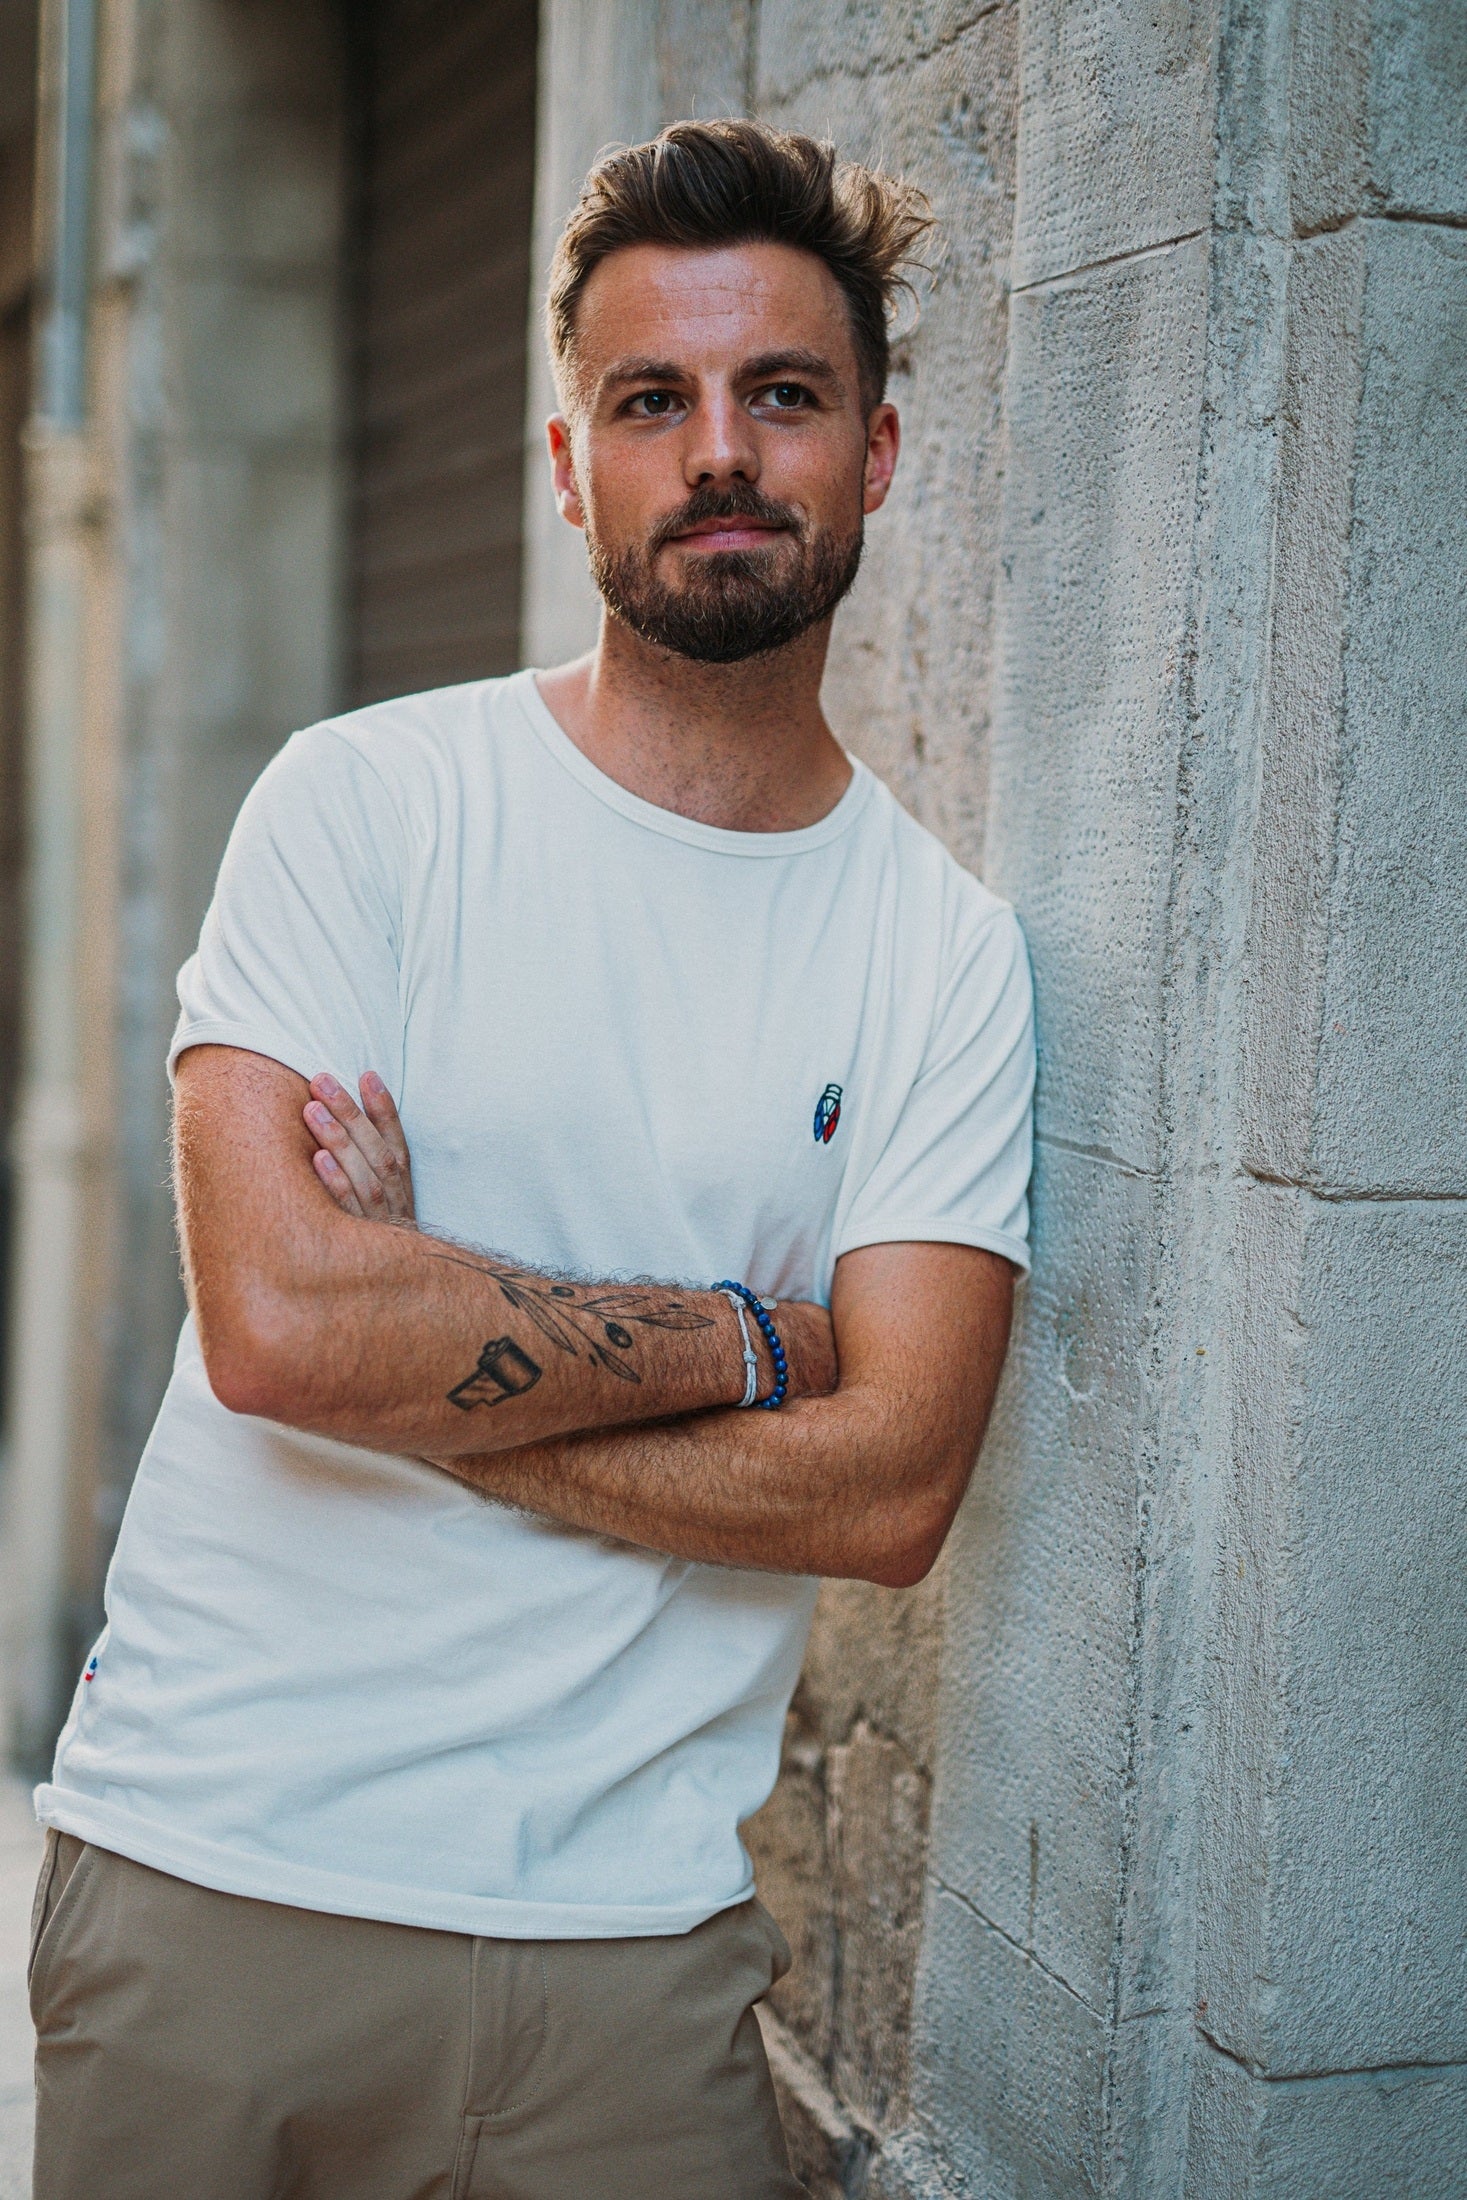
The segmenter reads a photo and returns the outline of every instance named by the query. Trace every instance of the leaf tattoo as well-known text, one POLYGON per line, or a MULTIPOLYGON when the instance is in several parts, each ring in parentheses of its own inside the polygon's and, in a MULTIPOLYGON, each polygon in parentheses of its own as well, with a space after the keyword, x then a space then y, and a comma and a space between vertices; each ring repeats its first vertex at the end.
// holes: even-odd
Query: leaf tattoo
MULTIPOLYGON (((554 1346, 572 1356, 585 1356, 619 1379, 636 1385, 642 1378, 623 1355, 635 1348, 635 1327, 685 1332, 713 1327, 712 1320, 675 1295, 655 1300, 645 1288, 620 1286, 585 1298, 584 1287, 545 1278, 530 1270, 463 1255, 435 1252, 430 1257, 466 1267, 493 1280, 509 1305, 528 1319, 554 1346)), ((461 1390, 474 1384, 483 1372, 482 1366, 461 1390)), ((485 1346, 486 1354, 499 1347, 485 1346)))

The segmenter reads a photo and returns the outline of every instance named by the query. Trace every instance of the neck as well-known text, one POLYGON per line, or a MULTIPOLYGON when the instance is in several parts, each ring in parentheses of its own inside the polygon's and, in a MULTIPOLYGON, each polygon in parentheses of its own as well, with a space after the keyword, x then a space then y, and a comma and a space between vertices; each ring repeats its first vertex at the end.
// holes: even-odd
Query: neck
POLYGON ((540 694, 566 733, 597 768, 646 801, 683 816, 724 829, 761 832, 796 830, 815 823, 836 805, 850 780, 850 766, 821 712, 819 694, 830 633, 829 620, 778 652, 732 665, 701 665, 648 644, 617 619, 603 612, 600 637, 590 656, 538 675, 540 694))

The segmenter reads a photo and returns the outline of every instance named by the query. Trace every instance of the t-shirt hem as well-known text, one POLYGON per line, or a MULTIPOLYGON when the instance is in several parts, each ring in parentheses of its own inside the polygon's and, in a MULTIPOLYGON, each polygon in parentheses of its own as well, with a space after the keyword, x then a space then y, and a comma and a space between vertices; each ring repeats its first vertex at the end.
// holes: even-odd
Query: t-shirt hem
POLYGON ((196 1045, 224 1045, 256 1053, 275 1060, 308 1080, 332 1066, 321 1058, 323 1050, 318 1047, 313 1053, 279 1029, 259 1024, 212 1019, 196 1019, 178 1024, 168 1053, 167 1070, 171 1081, 180 1054, 196 1045))
POLYGON ((554 1940, 666 1937, 685 1934, 715 1915, 749 1900, 755 1892, 751 1877, 732 1895, 666 1906, 544 1903, 449 1893, 430 1894, 245 1853, 151 1822, 116 1806, 45 1783, 34 1791, 38 1822, 153 1869, 215 1891, 316 1912, 487 1938, 554 1940))
POLYGON ((960 1244, 994 1252, 1010 1260, 1025 1276, 1030 1272, 1031 1258, 1027 1240, 1014 1234, 943 1218, 898 1216, 869 1227, 855 1227, 838 1240, 832 1258, 836 1258, 867 1245, 908 1242, 922 1242, 960 1244))

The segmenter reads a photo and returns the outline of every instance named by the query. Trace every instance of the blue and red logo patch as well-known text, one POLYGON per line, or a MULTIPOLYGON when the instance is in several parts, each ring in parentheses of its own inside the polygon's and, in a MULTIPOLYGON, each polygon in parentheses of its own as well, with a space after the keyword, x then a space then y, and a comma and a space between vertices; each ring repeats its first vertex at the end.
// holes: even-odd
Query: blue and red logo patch
POLYGON ((90 1683, 95 1677, 98 1667, 98 1657, 94 1654, 89 1660, 82 1676, 84 1682, 90 1683))
POLYGON ((840 1118, 843 1088, 839 1083, 829 1083, 825 1088, 815 1108, 813 1131, 815 1142, 828 1145, 835 1134, 840 1118))

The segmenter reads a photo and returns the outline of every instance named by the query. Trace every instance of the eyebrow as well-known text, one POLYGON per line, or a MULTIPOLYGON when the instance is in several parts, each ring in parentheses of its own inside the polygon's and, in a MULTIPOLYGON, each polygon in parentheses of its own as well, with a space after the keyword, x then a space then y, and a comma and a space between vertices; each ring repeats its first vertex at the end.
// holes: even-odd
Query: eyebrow
MULTIPOLYGON (((742 362, 738 370, 739 381, 763 381, 793 375, 835 386, 840 379, 831 361, 813 351, 798 347, 761 354, 742 362)), ((673 361, 646 356, 631 356, 618 361, 604 372, 599 383, 604 391, 647 382, 682 386, 692 379, 687 369, 673 361)))
POLYGON ((600 379, 602 389, 619 387, 636 382, 683 383, 689 379, 686 370, 670 360, 633 356, 619 361, 605 371, 600 379))
POLYGON ((839 377, 834 365, 822 355, 807 349, 798 347, 759 355, 743 363, 739 371, 741 380, 776 380, 784 376, 797 375, 831 384, 838 383, 839 377))

